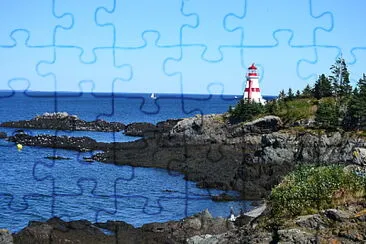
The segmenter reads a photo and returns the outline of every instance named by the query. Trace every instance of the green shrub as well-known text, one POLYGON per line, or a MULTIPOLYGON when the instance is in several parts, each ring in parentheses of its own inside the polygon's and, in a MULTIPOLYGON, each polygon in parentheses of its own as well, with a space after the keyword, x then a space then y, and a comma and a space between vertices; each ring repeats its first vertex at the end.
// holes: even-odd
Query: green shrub
MULTIPOLYGON (((281 100, 277 101, 275 105, 275 109, 271 108, 270 111, 274 115, 278 116, 282 119, 285 124, 290 124, 296 121, 303 119, 308 119, 314 117, 315 112, 314 107, 313 109, 315 100, 314 99, 306 98, 298 98, 300 99, 286 100, 281 100)), ((274 105, 270 106, 274 107, 274 105)))
POLYGON ((245 102, 243 99, 239 101, 237 105, 233 108, 230 107, 228 112, 229 114, 229 119, 231 123, 236 123, 248 121, 255 119, 258 115, 260 115, 264 113, 264 107, 262 104, 254 102, 246 101, 245 102))
POLYGON ((286 176, 280 184, 273 189, 269 198, 269 202, 272 207, 272 213, 274 218, 293 217, 300 215, 312 214, 324 209, 330 208, 347 203, 364 200, 366 193, 366 178, 355 174, 354 172, 347 172, 340 166, 335 165, 327 166, 319 166, 310 165, 298 167, 298 169, 286 176))

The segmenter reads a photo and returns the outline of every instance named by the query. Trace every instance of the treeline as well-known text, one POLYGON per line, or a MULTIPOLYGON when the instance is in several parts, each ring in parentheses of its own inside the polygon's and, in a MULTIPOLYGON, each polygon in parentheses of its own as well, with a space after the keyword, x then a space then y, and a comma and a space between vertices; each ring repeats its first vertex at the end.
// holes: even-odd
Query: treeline
POLYGON ((360 78, 354 90, 350 84, 349 73, 345 60, 340 57, 330 68, 330 75, 321 74, 318 78, 313 86, 308 85, 301 91, 294 92, 290 87, 287 93, 282 89, 276 100, 268 101, 264 106, 260 104, 242 100, 233 108, 229 108, 229 117, 231 122, 235 123, 250 120, 260 115, 271 114, 282 117, 287 115, 287 118, 296 117, 303 118, 307 116, 313 116, 318 126, 327 129, 337 128, 341 127, 346 130, 366 130, 366 78, 365 74, 360 78), (315 106, 315 114, 303 110, 309 109, 309 106, 304 106, 305 103, 315 106))

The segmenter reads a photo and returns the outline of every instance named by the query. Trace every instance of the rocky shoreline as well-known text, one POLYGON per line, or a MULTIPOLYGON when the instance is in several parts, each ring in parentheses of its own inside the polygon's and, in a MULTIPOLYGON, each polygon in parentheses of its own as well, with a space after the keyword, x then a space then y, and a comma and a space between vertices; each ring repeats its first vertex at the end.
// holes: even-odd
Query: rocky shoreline
POLYGON ((157 126, 139 123, 131 124, 130 133, 144 137, 136 141, 126 142, 101 143, 87 137, 56 136, 44 135, 32 136, 20 133, 13 136, 9 136, 7 140, 25 145, 59 148, 81 151, 89 151, 98 150, 103 152, 94 154, 91 158, 96 161, 141 167, 151 167, 177 171, 183 173, 186 179, 195 181, 199 187, 239 191, 244 199, 261 199, 268 195, 273 186, 277 185, 284 175, 290 172, 299 164, 334 164, 355 165, 361 167, 366 166, 366 140, 348 133, 335 132, 295 131, 283 128, 280 118, 273 116, 267 116, 248 123, 232 125, 224 122, 223 115, 205 115, 179 120, 172 120, 160 122, 157 126))
MULTIPOLYGON (((349 165, 365 174, 366 162, 366 140, 354 134, 337 131, 329 132, 309 129, 284 128, 280 118, 273 116, 267 116, 251 122, 232 125, 227 123, 223 115, 205 115, 179 120, 169 120, 156 125, 141 123, 129 124, 124 133, 134 136, 142 136, 141 139, 131 142, 101 143, 87 137, 54 136, 46 135, 32 136, 22 133, 7 137, 1 134, 7 140, 25 145, 59 148, 81 151, 101 150, 93 155, 91 159, 102 162, 143 167, 152 167, 178 171, 184 174, 186 179, 197 182, 197 186, 240 191, 242 199, 263 199, 268 195, 273 186, 277 185, 283 177, 300 164, 338 164, 349 165)), ((70 243, 113 243, 126 240, 130 243, 319 243, 355 243, 366 241, 366 236, 362 230, 366 228, 366 206, 349 206, 345 209, 326 210, 320 213, 290 220, 280 229, 267 229, 263 227, 268 209, 260 216, 255 218, 247 216, 240 217, 233 224, 225 219, 212 218, 207 212, 178 221, 171 221, 164 223, 154 223, 135 228, 123 222, 91 223, 87 221, 64 222, 56 217, 45 222, 31 222, 28 227, 13 235, 15 243, 48 243, 52 239, 64 244, 66 240, 70 243), (105 234, 100 228, 107 228, 113 234, 105 234)))
POLYGON ((234 221, 219 217, 215 218, 206 210, 202 212, 177 221, 170 221, 162 223, 150 223, 137 228, 122 221, 108 221, 104 223, 92 223, 86 220, 81 220, 66 222, 56 216, 44 222, 30 221, 27 227, 18 232, 12 234, 6 230, 0 230, 0 243, 86 243, 90 244, 99 243, 157 243, 176 243, 199 244, 213 243, 228 244, 251 243, 298 243, 302 244, 311 243, 364 243, 366 239, 366 210, 366 202, 361 205, 351 205, 344 209, 328 209, 312 215, 301 216, 288 220, 276 229, 266 226, 269 210, 263 205, 258 213, 241 215, 234 221))

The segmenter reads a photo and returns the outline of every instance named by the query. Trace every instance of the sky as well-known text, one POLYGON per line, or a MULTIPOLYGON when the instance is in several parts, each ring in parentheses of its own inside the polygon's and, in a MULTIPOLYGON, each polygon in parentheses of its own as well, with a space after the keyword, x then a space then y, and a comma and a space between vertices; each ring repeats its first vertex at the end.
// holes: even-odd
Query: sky
POLYGON ((263 95, 277 95, 281 89, 301 90, 308 84, 312 85, 320 74, 330 75, 329 69, 338 57, 345 58, 353 86, 366 70, 365 0, 170 0, 0 0, 0 90, 17 90, 50 91, 156 93, 213 94, 242 94, 245 86, 247 69, 253 62, 258 66, 260 74, 260 86, 263 95))

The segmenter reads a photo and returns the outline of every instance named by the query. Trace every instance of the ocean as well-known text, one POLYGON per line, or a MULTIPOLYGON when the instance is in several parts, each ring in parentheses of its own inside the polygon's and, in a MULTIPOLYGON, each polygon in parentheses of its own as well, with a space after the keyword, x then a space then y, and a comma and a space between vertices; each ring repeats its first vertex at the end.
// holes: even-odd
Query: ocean
MULTIPOLYGON (((44 221, 56 215, 66 221, 84 219, 94 222, 103 222, 109 220, 121 220, 138 227, 151 222, 162 222, 180 219, 207 209, 215 216, 227 217, 232 206, 237 213, 241 210, 247 211, 253 208, 250 201, 216 202, 212 201, 210 196, 224 192, 216 189, 201 189, 196 187, 194 182, 184 180, 184 176, 179 173, 161 169, 120 166, 96 162, 90 163, 84 162, 83 157, 91 156, 91 152, 82 153, 66 150, 25 146, 19 152, 14 144, 0 138, 0 228, 5 228, 15 232, 25 227, 29 221, 44 221), (69 160, 50 160, 45 157, 54 155, 63 156, 69 160)), ((156 94, 157 98, 153 99, 147 94, 62 93, 22 92, 0 91, 0 122, 30 119, 47 112, 66 112, 88 121, 99 119, 110 121, 118 121, 126 124, 134 122, 146 122, 155 123, 169 119, 190 117, 196 114, 226 113, 230 105, 234 106, 241 97, 233 95, 202 95, 156 94)), ((30 135, 44 134, 78 136, 87 136, 99 141, 107 142, 135 140, 139 138, 126 136, 121 133, 103 132, 36 130, 23 129, 30 135)), ((0 131, 12 135, 17 129, 0 127, 0 131)), ((227 193, 237 195, 236 191, 227 193)), ((273 95, 263 98, 272 99, 273 95)))

